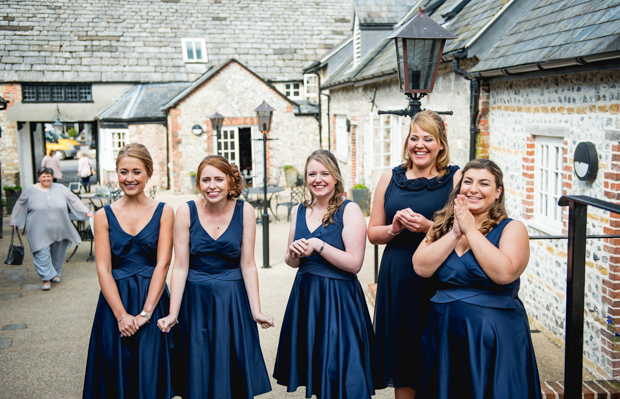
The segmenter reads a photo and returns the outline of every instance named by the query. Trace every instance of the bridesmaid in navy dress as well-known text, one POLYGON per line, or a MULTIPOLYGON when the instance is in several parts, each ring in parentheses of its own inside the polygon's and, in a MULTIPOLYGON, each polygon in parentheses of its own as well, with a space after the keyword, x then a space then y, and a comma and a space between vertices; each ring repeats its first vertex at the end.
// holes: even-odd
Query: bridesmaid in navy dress
POLYGON ((185 204, 178 208, 174 229, 175 262, 172 273, 170 314, 157 322, 163 332, 168 332, 176 324, 173 355, 175 392, 185 399, 200 398, 250 398, 272 390, 260 346, 257 323, 263 328, 274 326, 273 318, 263 314, 260 308, 257 271, 254 256, 256 225, 253 207, 246 202, 236 199, 243 190, 242 178, 236 166, 220 155, 210 155, 203 159, 197 170, 196 186, 202 198, 185 204))
POLYGON ((165 283, 172 252, 172 229, 174 221, 174 212, 171 207, 150 199, 143 191, 153 172, 153 164, 148 150, 141 144, 133 143, 122 148, 119 152, 116 163, 119 185, 125 194, 121 199, 97 212, 94 221, 95 233, 96 265, 101 287, 101 292, 94 320, 90 341, 83 394, 83 398, 169 398, 173 396, 167 334, 163 334, 150 319, 156 320, 166 314, 169 304, 169 295, 165 283))
POLYGON ((419 277, 410 266, 411 257, 431 226, 433 214, 443 207, 461 173, 457 166, 448 166, 450 158, 445 125, 441 117, 433 111, 424 111, 417 114, 411 122, 409 134, 404 144, 403 155, 405 163, 383 173, 376 188, 368 230, 369 241, 374 244, 387 244, 382 258, 378 281, 374 323, 376 344, 373 372, 376 388, 394 387, 396 399, 412 399, 415 395, 414 377, 417 373, 414 366, 419 354, 420 340, 431 306, 430 299, 435 293, 437 283, 435 278, 424 279, 419 277))
POLYGON ((520 399, 541 398, 540 382, 526 312, 518 294, 520 278, 529 261, 529 242, 527 230, 521 222, 508 219, 504 204, 504 189, 502 172, 493 161, 481 159, 469 162, 463 170, 463 176, 448 203, 436 216, 435 222, 425 241, 421 243, 412 259, 415 270, 420 276, 438 275, 439 289, 432 299, 433 305, 423 337, 423 353, 418 398, 440 399, 459 398, 483 399, 487 398, 520 399))
POLYGON ((294 212, 288 239, 289 246, 284 260, 290 267, 299 268, 292 289, 283 321, 276 360, 274 375, 279 384, 287 386, 289 392, 293 392, 300 386, 306 386, 306 399, 316 395, 318 399, 339 398, 359 399, 368 398, 374 394, 371 369, 373 335, 371 322, 363 292, 356 275, 362 267, 366 240, 366 226, 363 214, 356 204, 343 198, 344 190, 343 180, 335 158, 328 150, 315 150, 307 160, 305 175, 306 179, 305 196, 309 193, 309 197, 294 212))

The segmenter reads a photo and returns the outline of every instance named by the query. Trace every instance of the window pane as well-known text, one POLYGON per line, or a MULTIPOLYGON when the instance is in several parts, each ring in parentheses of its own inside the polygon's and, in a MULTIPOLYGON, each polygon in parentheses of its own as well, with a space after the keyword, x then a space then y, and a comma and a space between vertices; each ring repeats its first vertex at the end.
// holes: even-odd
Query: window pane
POLYGON ((58 86, 52 86, 52 97, 53 101, 63 101, 64 99, 64 88, 65 87, 61 86, 56 85, 58 86))
POLYGON ((70 86, 66 86, 66 100, 69 101, 77 101, 78 99, 78 90, 77 86, 71 85, 70 86))
POLYGON ((39 86, 38 89, 38 100, 41 101, 50 101, 51 97, 51 93, 50 88, 49 86, 39 86))
POLYGON ((24 85, 23 87, 22 85, 22 97, 24 101, 35 101, 36 99, 36 86, 28 86, 24 85))
POLYGON ((300 86, 300 85, 299 83, 295 83, 294 82, 293 87, 295 90, 299 90, 300 86))
POLYGON ((186 44, 187 58, 188 60, 192 60, 194 59, 193 42, 189 41, 187 41, 186 44))
POLYGON ((387 154, 391 154, 391 142, 387 141, 385 141, 384 144, 383 152, 387 154))
POLYGON ((91 87, 89 86, 80 86, 80 101, 91 101, 92 99, 91 87))
POLYGON ((226 152, 229 148, 228 144, 229 144, 228 142, 224 142, 224 149, 226 152))
POLYGON ((199 60, 203 59, 202 53, 201 42, 197 41, 195 42, 194 42, 196 57, 197 60, 199 60))

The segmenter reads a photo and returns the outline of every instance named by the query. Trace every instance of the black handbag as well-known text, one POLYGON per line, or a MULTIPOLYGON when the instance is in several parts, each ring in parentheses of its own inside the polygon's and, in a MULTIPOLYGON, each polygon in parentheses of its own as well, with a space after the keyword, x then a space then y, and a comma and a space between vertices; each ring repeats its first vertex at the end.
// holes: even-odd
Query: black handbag
POLYGON ((24 256, 24 248, 22 240, 17 227, 13 227, 13 230, 11 238, 10 246, 8 252, 7 258, 4 263, 10 265, 22 265, 24 256), (16 233, 20 242, 21 246, 14 245, 14 237, 16 233))

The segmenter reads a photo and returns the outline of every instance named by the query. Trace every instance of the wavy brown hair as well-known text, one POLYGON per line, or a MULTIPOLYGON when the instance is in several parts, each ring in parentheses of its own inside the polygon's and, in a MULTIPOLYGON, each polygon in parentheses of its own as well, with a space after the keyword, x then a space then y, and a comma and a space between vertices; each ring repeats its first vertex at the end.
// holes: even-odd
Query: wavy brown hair
POLYGON ((322 163, 336 180, 335 189, 333 194, 329 202, 328 209, 322 219, 322 224, 325 228, 329 224, 334 222, 333 216, 340 206, 344 201, 344 181, 335 156, 330 151, 323 149, 317 149, 307 159, 304 171, 304 181, 303 200, 302 205, 307 208, 313 205, 316 201, 316 197, 308 187, 308 181, 307 177, 308 169, 308 165, 310 161, 315 160, 322 163))
POLYGON ((216 168, 226 175, 229 187, 228 198, 238 198, 244 190, 243 179, 238 168, 234 163, 232 164, 224 157, 220 155, 207 155, 201 162, 198 167, 195 182, 195 187, 200 194, 200 177, 204 168, 209 165, 216 168))
POLYGON ((437 155, 435 168, 438 170, 437 180, 440 180, 448 171, 447 167, 450 161, 449 148, 445 124, 441 116, 434 111, 428 110, 417 113, 411 121, 410 126, 409 133, 403 145, 403 151, 404 167, 410 170, 413 166, 413 162, 409 154, 408 144, 411 134, 416 126, 420 129, 432 135, 443 148, 437 155))
POLYGON ((434 222, 427 236, 427 242, 431 243, 438 240, 452 229, 454 221, 454 202, 460 191, 463 180, 467 171, 471 169, 475 169, 479 170, 483 169, 489 171, 494 177, 496 188, 501 188, 501 192, 499 197, 493 204, 488 213, 488 219, 484 222, 479 230, 484 236, 493 228, 508 217, 505 208, 503 174, 500 168, 492 161, 485 159, 476 159, 467 163, 463 169, 462 176, 457 185, 449 197, 445 206, 440 210, 436 212, 433 218, 434 222))
POLYGON ((131 157, 135 158, 139 160, 143 163, 148 178, 151 178, 153 171, 153 161, 151 156, 147 148, 143 144, 139 143, 130 143, 121 148, 118 153, 116 160, 116 167, 118 172, 118 166, 121 159, 125 157, 131 157))

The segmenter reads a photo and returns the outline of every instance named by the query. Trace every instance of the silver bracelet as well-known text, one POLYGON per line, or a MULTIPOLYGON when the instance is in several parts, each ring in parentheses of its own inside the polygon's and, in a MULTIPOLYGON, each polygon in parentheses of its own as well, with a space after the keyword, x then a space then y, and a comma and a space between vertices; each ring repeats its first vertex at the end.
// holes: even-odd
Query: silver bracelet
POLYGON ((452 236, 453 235, 454 238, 458 240, 460 239, 460 236, 458 236, 451 230, 453 229, 449 230, 449 232, 452 236))
POLYGON ((325 240, 324 242, 323 240, 322 245, 319 250, 318 253, 319 254, 321 254, 323 250, 325 245, 325 240))
POLYGON ((391 224, 388 229, 388 233, 392 236, 396 236, 400 234, 402 231, 395 234, 391 232, 391 230, 392 224, 391 224))
POLYGON ((125 317, 127 313, 126 312, 116 321, 119 322, 125 317))

